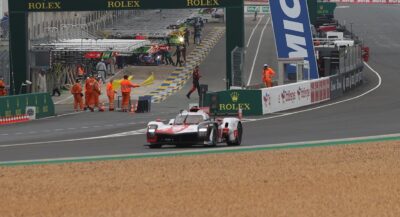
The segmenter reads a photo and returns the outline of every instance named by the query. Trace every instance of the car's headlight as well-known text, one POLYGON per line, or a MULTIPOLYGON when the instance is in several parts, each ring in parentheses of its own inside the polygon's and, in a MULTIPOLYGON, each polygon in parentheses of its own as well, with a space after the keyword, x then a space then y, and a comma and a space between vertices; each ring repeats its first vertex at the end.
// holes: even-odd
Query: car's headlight
POLYGON ((152 135, 154 135, 158 126, 156 125, 151 125, 149 126, 148 127, 148 133, 152 135))
POLYGON ((203 137, 207 136, 207 134, 208 128, 206 127, 199 127, 198 131, 198 135, 201 137, 203 137))

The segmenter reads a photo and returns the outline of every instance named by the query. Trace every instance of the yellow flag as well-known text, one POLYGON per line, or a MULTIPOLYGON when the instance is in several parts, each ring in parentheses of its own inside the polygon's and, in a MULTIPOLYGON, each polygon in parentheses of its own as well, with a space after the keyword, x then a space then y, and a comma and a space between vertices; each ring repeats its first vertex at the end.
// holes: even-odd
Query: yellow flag
MULTIPOLYGON (((120 89, 121 85, 121 83, 123 79, 118 79, 120 80, 114 80, 112 84, 114 90, 120 89)), ((132 75, 128 77, 128 80, 133 80, 134 78, 132 75)))
POLYGON ((145 86, 153 84, 155 79, 154 73, 152 72, 150 76, 144 81, 139 85, 144 86, 145 86))

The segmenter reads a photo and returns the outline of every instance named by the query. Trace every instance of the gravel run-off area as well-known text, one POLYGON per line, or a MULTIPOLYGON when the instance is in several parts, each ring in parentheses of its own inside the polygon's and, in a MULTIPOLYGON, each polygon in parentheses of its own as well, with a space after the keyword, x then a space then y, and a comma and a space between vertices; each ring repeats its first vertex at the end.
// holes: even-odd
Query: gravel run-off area
POLYGON ((83 163, 71 163, 47 165, 0 167, 0 217, 14 216, 75 216, 108 216, 169 216, 173 217, 214 216, 292 216, 300 217, 359 216, 400 216, 400 141, 362 144, 253 152, 140 159, 120 161, 106 161, 83 163))

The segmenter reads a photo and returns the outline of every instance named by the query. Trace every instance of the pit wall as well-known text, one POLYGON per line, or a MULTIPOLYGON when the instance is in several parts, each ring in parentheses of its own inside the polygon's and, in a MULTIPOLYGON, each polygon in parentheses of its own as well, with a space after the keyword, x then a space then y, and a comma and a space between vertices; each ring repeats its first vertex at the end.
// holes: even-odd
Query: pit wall
POLYGON ((42 118, 52 116, 56 115, 55 114, 54 104, 49 94, 47 93, 36 93, 32 94, 25 94, 10 96, 6 96, 0 97, 0 117, 14 117, 26 114, 26 106, 32 106, 36 107, 36 118, 42 118))
POLYGON ((223 115, 237 114, 240 108, 244 116, 252 116, 263 115, 303 107, 331 100, 339 97, 361 85, 363 81, 362 71, 356 70, 350 72, 308 81, 304 81, 295 83, 256 90, 231 90, 207 93, 204 102, 204 106, 209 107, 212 114, 223 115))

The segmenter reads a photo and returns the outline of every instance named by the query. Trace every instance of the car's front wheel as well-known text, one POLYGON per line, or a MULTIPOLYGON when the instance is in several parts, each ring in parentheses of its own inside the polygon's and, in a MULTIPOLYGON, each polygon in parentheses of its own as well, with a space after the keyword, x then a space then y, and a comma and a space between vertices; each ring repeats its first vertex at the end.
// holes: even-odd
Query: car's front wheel
POLYGON ((242 127, 241 123, 239 121, 237 128, 237 135, 234 141, 229 142, 228 140, 227 145, 229 146, 237 146, 241 145, 242 137, 243 130, 242 127))
POLYGON ((218 145, 217 144, 217 138, 218 134, 217 136, 218 131, 216 127, 214 125, 211 129, 210 134, 210 141, 208 145, 206 146, 211 147, 218 145))

